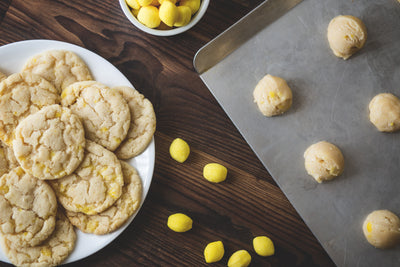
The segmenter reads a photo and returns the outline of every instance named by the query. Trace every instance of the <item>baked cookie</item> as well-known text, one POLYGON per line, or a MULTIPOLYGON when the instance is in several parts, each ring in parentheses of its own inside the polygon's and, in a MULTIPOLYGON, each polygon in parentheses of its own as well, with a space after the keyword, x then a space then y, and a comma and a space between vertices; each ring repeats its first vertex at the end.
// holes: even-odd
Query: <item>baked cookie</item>
POLYGON ((96 215, 87 215, 83 213, 79 213, 67 211, 67 216, 72 224, 83 232, 96 234, 100 235, 109 233, 116 230, 123 224, 136 212, 140 205, 142 193, 142 184, 138 173, 134 167, 125 162, 120 161, 124 179, 124 184, 121 197, 108 209, 96 215))
POLYGON ((131 118, 130 126, 126 138, 115 151, 118 158, 123 159, 129 159, 138 155, 144 151, 150 142, 156 129, 156 118, 152 103, 136 90, 134 88, 123 86, 111 88, 117 91, 121 94, 128 104, 130 110, 131 118))
POLYGON ((12 143, 15 156, 23 169, 27 172, 39 179, 47 180, 60 178, 70 174, 77 168, 82 161, 84 156, 85 138, 84 130, 80 119, 67 108, 56 105, 51 105, 46 107, 35 113, 30 115, 20 122, 15 131, 15 136, 12 143))
POLYGON ((59 93, 69 85, 75 82, 82 81, 93 80, 92 76, 88 67, 84 61, 76 54, 74 52, 62 50, 49 50, 31 57, 26 63, 22 70, 39 75, 54 84, 59 93))
POLYGON ((0 177, 7 172, 12 169, 19 166, 19 165, 14 155, 13 149, 6 145, 4 142, 0 141, 0 177))
POLYGON ((16 247, 36 246, 50 236, 54 229, 57 209, 57 200, 54 192, 48 184, 44 181, 37 179, 24 171, 20 166, 5 174, 0 179, 0 232, 16 247))
POLYGON ((6 76, 8 75, 3 74, 5 73, 0 72, 0 82, 8 77, 6 76))
POLYGON ((71 109, 73 113, 80 117, 85 129, 86 134, 86 138, 99 144, 111 151, 115 150, 126 136, 129 128, 131 118, 128 105, 120 94, 101 83, 94 81, 76 82, 68 87, 62 92, 62 105, 71 109))
POLYGON ((39 245, 31 247, 18 247, 7 238, 1 238, 1 243, 3 251, 13 264, 17 266, 37 267, 58 266, 68 257, 75 247, 76 241, 76 234, 73 227, 69 221, 61 211, 58 211, 56 223, 54 231, 51 236, 39 245))
POLYGON ((86 140, 85 156, 81 164, 73 174, 62 178, 50 181, 50 183, 55 191, 59 201, 63 206, 67 210, 76 212, 80 212, 91 215, 96 214, 105 210, 115 203, 122 193, 122 189, 124 182, 120 163, 115 154, 109 151, 103 147, 93 142, 86 140))
POLYGON ((0 83, 0 139, 10 146, 14 135, 14 131, 16 127, 21 120, 29 115, 39 111, 42 107, 53 104, 58 104, 60 101, 60 97, 54 86, 43 78, 37 75, 28 73, 17 73, 9 76, 0 83))

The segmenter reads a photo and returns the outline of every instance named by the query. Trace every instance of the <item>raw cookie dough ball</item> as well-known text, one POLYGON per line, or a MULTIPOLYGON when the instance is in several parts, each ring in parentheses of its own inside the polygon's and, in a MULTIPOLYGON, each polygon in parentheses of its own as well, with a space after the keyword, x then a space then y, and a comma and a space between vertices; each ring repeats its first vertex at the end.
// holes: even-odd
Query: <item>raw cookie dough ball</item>
POLYGON ((392 94, 388 93, 382 93, 377 95, 370 101, 369 108, 370 113, 369 114, 370 121, 374 124, 379 131, 384 132, 394 132, 400 130, 400 101, 397 97, 392 94))
POLYGON ((282 114, 290 108, 292 104, 292 92, 285 80, 279 77, 276 77, 268 74, 261 79, 255 88, 253 92, 254 102, 257 103, 259 109, 263 115, 269 117, 282 114))
POLYGON ((316 181, 320 183, 327 180, 331 180, 342 173, 344 168, 344 159, 342 154, 338 147, 330 143, 325 141, 321 141, 312 145, 306 150, 304 154, 305 162, 305 167, 309 175, 313 176, 316 181))
POLYGON ((367 33, 366 28, 364 24, 360 19, 353 16, 347 15, 341 15, 332 19, 328 26, 327 35, 330 47, 335 55, 342 58, 346 60, 352 55, 363 47, 366 41, 367 37, 367 33))
POLYGON ((400 243, 400 220, 397 215, 387 210, 376 210, 369 214, 365 220, 363 224, 363 231, 366 238, 369 243, 375 247, 384 249, 393 247, 400 243))

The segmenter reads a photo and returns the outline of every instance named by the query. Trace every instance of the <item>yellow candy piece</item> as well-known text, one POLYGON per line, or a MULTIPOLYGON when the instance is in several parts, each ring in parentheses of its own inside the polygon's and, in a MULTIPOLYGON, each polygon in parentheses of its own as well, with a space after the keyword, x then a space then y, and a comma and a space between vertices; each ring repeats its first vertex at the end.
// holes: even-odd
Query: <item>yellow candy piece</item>
POLYGON ((181 0, 179 4, 181 6, 186 6, 190 8, 191 10, 191 14, 194 15, 198 10, 200 6, 200 0, 181 0))
POLYGON ((189 7, 185 6, 179 6, 177 7, 178 11, 178 16, 174 24, 175 27, 181 27, 186 25, 190 22, 191 18, 191 10, 189 7))
POLYGON ((176 5, 175 7, 175 4, 169 1, 163 1, 159 8, 159 16, 161 20, 162 21, 167 25, 171 27, 173 26, 177 19, 178 15, 178 10, 176 5))
POLYGON ((176 4, 177 0, 158 0, 161 5, 164 1, 169 1, 173 3, 174 4, 176 4))
POLYGON ((184 214, 180 213, 176 213, 169 216, 168 219, 167 224, 170 229, 176 232, 184 232, 189 231, 192 227, 193 222, 191 218, 184 214))
POLYGON ((126 0, 127 5, 131 7, 133 9, 138 9, 140 8, 140 4, 139 4, 138 0, 126 0))
POLYGON ((205 165, 203 169, 203 174, 204 178, 211 182, 215 183, 219 183, 225 180, 227 176, 227 168, 220 164, 216 163, 210 163, 206 165, 205 165))
POLYGON ((211 263, 220 261, 223 258, 224 254, 224 247, 222 242, 220 241, 214 241, 216 242, 212 242, 207 245, 204 251, 204 255, 206 263, 211 263))
POLYGON ((251 262, 251 255, 245 250, 239 250, 232 254, 228 261, 227 267, 248 267, 251 262))
POLYGON ((140 6, 145 7, 143 6, 147 6, 151 4, 153 0, 136 0, 139 2, 140 6))
POLYGON ((145 6, 141 8, 140 9, 138 13, 137 18, 141 23, 150 28, 157 28, 160 24, 161 20, 160 20, 158 8, 153 6, 145 6))
POLYGON ((271 239, 265 236, 258 236, 253 239, 253 246, 256 253, 261 256, 270 256, 274 255, 275 249, 274 250, 274 245, 271 239))
POLYGON ((169 149, 171 157, 177 161, 181 163, 183 163, 188 157, 190 153, 190 148, 188 144, 183 140, 180 138, 176 138, 171 144, 169 149))

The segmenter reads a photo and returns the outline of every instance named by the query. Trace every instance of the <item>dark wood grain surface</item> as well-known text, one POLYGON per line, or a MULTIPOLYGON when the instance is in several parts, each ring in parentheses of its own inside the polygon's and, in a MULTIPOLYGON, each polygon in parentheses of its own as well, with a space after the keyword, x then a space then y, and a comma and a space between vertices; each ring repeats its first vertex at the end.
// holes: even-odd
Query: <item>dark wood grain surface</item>
POLYGON ((230 255, 238 249, 247 249, 252 257, 252 266, 334 266, 329 257, 228 118, 193 68, 192 60, 198 49, 257 6, 262 0, 212 0, 204 17, 194 28, 178 36, 168 37, 152 36, 138 30, 124 16, 117 0, 92 0, 0 0, 0 45, 31 39, 49 39, 67 42, 81 46, 98 54, 112 63, 129 79, 131 83, 153 103, 157 117, 157 129, 155 135, 156 151, 155 168, 151 188, 142 208, 130 226, 112 243, 93 255, 66 266, 206 266, 203 256, 203 250, 207 243, 221 239, 225 246, 225 256, 221 261, 209 266, 225 266, 230 255), (220 184, 211 184, 202 177, 203 165, 215 161, 226 166, 229 174, 227 180, 220 184), (193 229, 185 233, 175 233, 167 228, 166 224, 169 214, 182 212, 190 216, 194 222, 193 229), (181 165, 169 156, 169 144, 177 137, 181 137, 189 143, 191 150, 190 158, 181 165), (256 255, 252 247, 252 238, 258 235, 268 235, 274 242, 276 250, 275 256, 264 258, 256 255))

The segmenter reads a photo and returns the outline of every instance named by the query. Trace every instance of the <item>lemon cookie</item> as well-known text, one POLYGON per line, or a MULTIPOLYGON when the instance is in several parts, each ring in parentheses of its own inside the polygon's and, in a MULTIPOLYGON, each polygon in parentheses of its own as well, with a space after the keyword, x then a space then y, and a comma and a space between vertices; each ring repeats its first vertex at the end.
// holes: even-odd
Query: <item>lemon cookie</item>
POLYGON ((48 238, 54 230, 57 208, 57 201, 54 192, 48 184, 44 181, 37 179, 24 171, 21 167, 16 167, 9 172, 3 175, 0 179, 0 231, 9 241, 13 243, 15 247, 34 246, 48 238))
POLYGON ((27 71, 41 76, 50 82, 54 84, 60 94, 64 88, 75 82, 82 81, 93 80, 92 76, 88 67, 84 61, 76 54, 74 52, 62 50, 49 50, 34 56, 29 59, 28 60, 23 68, 23 71, 27 71))
POLYGON ((7 172, 12 169, 19 166, 19 165, 14 155, 13 149, 11 148, 1 141, 0 142, 0 177, 7 172))
POLYGON ((67 87, 62 94, 62 105, 70 108, 74 114, 80 117, 84 126, 86 134, 86 138, 99 144, 111 151, 115 150, 120 144, 122 140, 126 137, 130 124, 131 117, 128 105, 120 94, 101 83, 94 81, 87 81, 85 82, 77 82, 67 87))
POLYGON ((380 93, 371 100, 369 104, 369 117, 370 121, 374 124, 377 129, 382 132, 395 132, 400 130, 400 99, 394 95, 390 93, 380 93))
POLYGON ((307 148, 304 154, 306 171, 319 183, 332 179, 338 176, 343 173, 344 167, 344 158, 342 153, 338 147, 326 141, 322 141, 317 143, 313 144, 307 148))
POLYGON ((53 85, 40 76, 28 73, 17 73, 9 76, 0 83, 0 139, 8 145, 11 145, 15 128, 21 120, 29 115, 38 111, 45 106, 53 104, 58 104, 60 100, 59 94, 53 85))
POLYGON ((327 31, 327 36, 330 47, 334 54, 338 57, 340 57, 346 60, 347 59, 363 47, 366 41, 367 37, 367 31, 365 26, 363 22, 358 18, 353 16, 347 15, 341 15, 332 19, 329 24, 327 31))
POLYGON ((87 215, 83 213, 79 213, 67 211, 67 216, 72 224, 82 231, 87 233, 91 233, 100 235, 109 233, 117 229, 128 220, 130 216, 134 214, 140 206, 142 191, 142 186, 140 178, 136 169, 127 163, 120 160, 124 179, 124 184, 121 197, 108 209, 96 215, 87 215))
POLYGON ((261 113, 265 116, 269 117, 283 114, 285 112, 291 107, 292 103, 292 92, 290 88, 284 79, 268 74, 261 79, 256 86, 253 92, 254 101, 257 105, 261 113))
POLYGON ((82 212, 91 215, 96 214, 105 210, 115 203, 122 193, 122 189, 124 182, 120 162, 114 154, 96 143, 86 140, 85 155, 81 165, 77 168, 73 174, 62 178, 49 181, 55 191, 59 201, 67 211, 82 212))
POLYGON ((84 155, 85 139, 85 133, 80 119, 67 108, 56 105, 50 105, 29 116, 20 122, 15 131, 15 137, 12 143, 15 156, 23 169, 32 175, 40 179, 47 179, 47 180, 60 178, 70 174, 77 168, 83 159, 84 155))
POLYGON ((37 246, 29 247, 17 247, 8 238, 2 238, 1 241, 2 248, 6 255, 14 265, 19 266, 35 267, 54 266, 60 265, 70 254, 74 249, 76 242, 76 234, 74 228, 62 212, 60 210, 57 214, 56 226, 52 235, 41 244, 37 246))
POLYGON ((128 133, 126 138, 116 150, 115 152, 118 158, 123 159, 128 159, 136 156, 143 152, 151 141, 156 128, 156 118, 152 103, 136 90, 134 88, 123 86, 115 87, 113 89, 119 92, 127 102, 130 110, 131 117, 131 121, 128 133))

